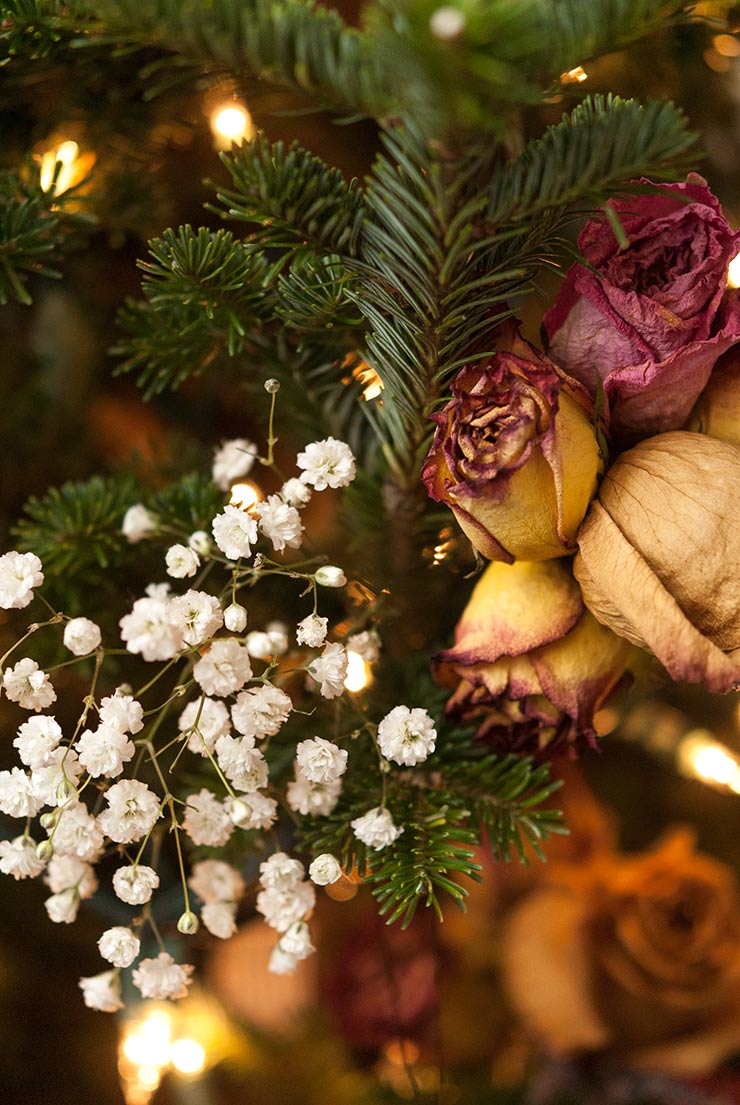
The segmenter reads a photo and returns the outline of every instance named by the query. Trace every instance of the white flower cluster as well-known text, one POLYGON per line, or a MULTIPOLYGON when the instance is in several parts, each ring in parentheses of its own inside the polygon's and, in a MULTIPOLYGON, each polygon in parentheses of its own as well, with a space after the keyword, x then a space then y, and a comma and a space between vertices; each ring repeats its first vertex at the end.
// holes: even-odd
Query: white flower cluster
POLYGON ((300 961, 312 954, 314 950, 306 920, 314 908, 316 897, 314 887, 311 882, 305 879, 305 868, 301 862, 283 852, 277 852, 260 865, 260 884, 262 888, 257 897, 256 909, 264 916, 267 923, 282 935, 271 954, 269 968, 273 973, 284 974, 294 971, 300 961))

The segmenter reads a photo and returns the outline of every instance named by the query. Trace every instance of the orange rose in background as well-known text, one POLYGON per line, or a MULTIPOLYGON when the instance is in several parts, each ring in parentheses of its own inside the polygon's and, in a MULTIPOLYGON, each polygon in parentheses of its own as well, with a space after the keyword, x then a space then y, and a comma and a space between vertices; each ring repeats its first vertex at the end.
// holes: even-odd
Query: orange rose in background
POLYGON ((584 607, 578 586, 564 561, 550 560, 537 563, 519 561, 512 565, 492 563, 482 575, 457 626, 454 647, 436 654, 432 669, 438 682, 455 690, 447 705, 447 714, 465 721, 478 720, 478 737, 508 751, 538 751, 583 735, 593 738, 593 715, 622 678, 633 650, 627 642, 599 624, 584 607))
POLYGON ((591 864, 553 867, 547 886, 539 888, 511 911, 504 931, 504 973, 515 1009, 550 1051, 567 1055, 606 1050, 634 1065, 660 1069, 679 1075, 697 1075, 713 1070, 720 1061, 740 1047, 740 901, 734 873, 717 861, 694 851, 691 833, 676 831, 651 852, 633 856, 600 856, 591 864))
POLYGON ((515 559, 536 561, 559 557, 573 551, 575 535, 595 490, 602 464, 586 393, 574 380, 571 386, 547 359, 522 339, 513 323, 499 330, 498 352, 486 361, 463 368, 452 385, 452 399, 435 417, 438 427, 421 475, 432 499, 448 504, 474 547, 485 557, 510 563, 515 559))
POLYGON ((679 431, 650 438, 623 454, 608 471, 578 535, 579 551, 573 566, 587 606, 598 620, 629 640, 653 652, 675 681, 704 682, 710 691, 728 692, 740 682, 740 449, 703 435, 679 431))

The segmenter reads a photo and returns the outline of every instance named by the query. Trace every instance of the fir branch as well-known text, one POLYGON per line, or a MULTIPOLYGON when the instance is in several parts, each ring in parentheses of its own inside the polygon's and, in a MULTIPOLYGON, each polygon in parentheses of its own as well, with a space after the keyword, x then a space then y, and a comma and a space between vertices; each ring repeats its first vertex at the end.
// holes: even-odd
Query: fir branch
POLYGON ((210 531, 212 520, 223 509, 225 496, 209 476, 200 472, 193 472, 186 475, 157 494, 147 505, 157 517, 160 525, 165 526, 169 532, 178 531, 185 536, 199 530, 210 531))
POLYGON ((0 0, 0 65, 7 64, 8 60, 16 57, 25 61, 45 58, 68 46, 70 41, 79 34, 80 23, 88 14, 88 5, 74 0, 0 0))
POLYGON ((339 257, 331 254, 323 257, 301 251, 288 272, 279 276, 276 289, 277 295, 276 311, 279 317, 293 330, 316 335, 323 332, 335 342, 340 332, 354 330, 364 325, 364 320, 356 305, 356 301, 361 292, 355 277, 345 269, 339 257))
POLYGON ((589 96, 558 124, 548 128, 540 139, 529 143, 521 155, 494 176, 489 189, 487 220, 494 224, 524 216, 531 217, 548 208, 561 207, 586 199, 593 207, 601 202, 616 188, 640 174, 660 180, 674 178, 685 168, 695 140, 682 111, 669 102, 652 102, 644 106, 633 100, 624 100, 617 96, 589 96))
POLYGON ((234 189, 218 191, 218 199, 225 208, 221 215, 250 223, 250 241, 264 248, 294 249, 308 244, 318 250, 355 254, 364 214, 363 196, 355 180, 347 184, 339 170, 327 166, 322 160, 303 149, 296 141, 286 148, 283 142, 272 143, 262 134, 221 157, 233 181, 234 189))

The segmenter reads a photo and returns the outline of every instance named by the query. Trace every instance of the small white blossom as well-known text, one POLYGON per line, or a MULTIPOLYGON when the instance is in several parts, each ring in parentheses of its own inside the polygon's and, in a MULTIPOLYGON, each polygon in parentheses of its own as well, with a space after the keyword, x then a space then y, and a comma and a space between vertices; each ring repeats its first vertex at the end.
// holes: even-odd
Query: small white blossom
POLYGON ((235 505, 227 505, 223 512, 214 518, 212 524, 213 537, 217 545, 228 559, 234 561, 251 556, 251 547, 257 542, 257 523, 255 518, 248 512, 235 505))
POLYGON ((229 814, 233 824, 243 829, 259 829, 266 830, 271 828, 277 819, 277 800, 255 791, 250 793, 242 794, 232 800, 229 804, 229 814))
POLYGON ((321 655, 313 659, 308 668, 308 672, 320 686, 320 693, 324 698, 332 699, 342 694, 344 690, 344 683, 347 673, 348 662, 345 647, 336 642, 326 645, 321 655))
POLYGON ((424 761, 434 751, 437 733, 432 719, 424 708, 411 708, 401 705, 392 709, 380 723, 378 727, 378 744, 383 757, 402 765, 411 766, 424 761))
POLYGON ((234 827, 226 807, 208 789, 203 788, 199 792, 189 795, 186 801, 186 810, 182 825, 184 830, 195 844, 216 847, 224 845, 232 834, 234 827))
POLYGON ((283 852, 276 852, 260 864, 260 884, 265 888, 289 889, 299 884, 305 876, 305 869, 303 864, 297 859, 283 852))
POLYGON ((203 530, 198 530, 189 535, 187 542, 189 548, 193 550, 199 557, 204 558, 210 554, 211 548, 211 540, 208 534, 203 530))
POLYGON ((309 928, 305 921, 297 921, 284 933, 279 942, 284 952, 300 961, 308 957, 316 951, 311 941, 309 928))
POLYGON ((269 661, 284 654, 289 646, 287 627, 282 622, 272 622, 267 626, 265 631, 252 631, 247 635, 246 644, 250 655, 254 658, 269 661))
POLYGON ((58 747, 49 752, 43 765, 32 769, 31 780, 36 796, 43 805, 54 806, 64 806, 77 785, 78 781, 83 769, 74 750, 63 747, 58 747))
POLYGON ((218 901, 205 904, 201 912, 201 918, 207 930, 213 935, 221 939, 229 939, 236 931, 236 919, 237 907, 236 903, 227 901, 218 901))
POLYGON ((230 709, 234 727, 245 736, 258 738, 276 734, 285 723, 292 709, 292 701, 284 691, 270 684, 263 684, 257 687, 242 691, 230 709))
POLYGON ((268 970, 272 973, 278 975, 284 975, 293 973, 297 968, 299 962, 297 958, 287 953, 281 946, 279 941, 272 950, 268 964, 268 970))
POLYGON ((136 543, 155 534, 158 526, 158 519, 156 515, 139 503, 132 506, 127 510, 123 520, 122 532, 130 543, 136 543))
POLYGON ((340 588, 345 586, 347 582, 346 576, 342 569, 333 565, 326 565, 318 568, 314 575, 317 584, 321 586, 332 588, 340 588))
POLYGON ((98 946, 101 956, 118 968, 125 968, 131 965, 140 953, 140 940, 129 928, 122 926, 114 926, 103 933, 98 941, 98 946))
POLYGON ((455 40, 461 35, 465 28, 467 22, 465 13, 456 7, 445 5, 435 10, 429 18, 429 28, 434 37, 444 42, 455 40))
POLYGON ((205 697, 204 698, 188 703, 178 718, 178 727, 181 732, 188 734, 188 749, 205 757, 214 750, 216 742, 220 737, 228 735, 230 731, 230 719, 227 707, 221 701, 205 697))
POLYGON ((225 442, 215 453, 213 462, 212 473, 213 480, 222 491, 228 491, 235 481, 247 475, 250 471, 258 452, 256 445, 246 439, 238 438, 225 442))
POLYGON ((224 624, 229 631, 236 633, 240 633, 246 628, 247 620, 247 610, 240 604, 233 602, 224 609, 224 624))
POLYGON ((193 669, 193 677, 206 695, 226 696, 238 692, 252 676, 248 650, 234 638, 215 640, 207 651, 195 665, 193 669))
POLYGON ((118 970, 109 970, 94 976, 80 978, 79 985, 83 993, 83 999, 86 1006, 97 1011, 114 1013, 124 1007, 121 999, 120 982, 118 970))
POLYGON ((44 801, 38 796, 30 775, 16 767, 9 770, 0 771, 0 811, 7 816, 17 818, 27 818, 35 816, 42 806, 44 801))
POLYGON ((12 551, 0 556, 0 609, 21 609, 29 605, 33 598, 33 589, 42 585, 44 578, 41 561, 35 554, 12 551))
POLYGON ((172 598, 168 605, 168 617, 188 645, 197 646, 209 640, 223 626, 223 614, 218 600, 206 592, 189 590, 183 595, 172 598))
POLYGON ((328 624, 328 619, 315 614, 311 614, 298 623, 296 630, 296 639, 298 644, 303 644, 309 647, 320 647, 324 644, 327 632, 328 624))
POLYGON ((93 652, 101 643, 101 631, 98 625, 86 617, 79 617, 71 620, 66 624, 63 635, 63 642, 66 648, 76 656, 84 656, 93 652))
POLYGON ((11 875, 17 880, 37 877, 45 867, 44 861, 38 857, 36 850, 36 844, 29 836, 18 836, 12 841, 0 840, 0 872, 11 875))
POLYGON ((281 488, 279 493, 284 502, 293 507, 299 509, 307 505, 311 498, 313 489, 299 478, 291 478, 285 482, 281 488))
POLYGON ((158 1000, 177 1000, 187 996, 187 987, 191 984, 192 965, 177 964, 171 955, 162 951, 156 958, 144 959, 133 972, 132 977, 133 982, 144 998, 158 1000))
POLYGON ((93 865, 74 856, 54 854, 50 859, 44 880, 50 888, 53 894, 57 895, 68 889, 74 889, 82 900, 92 897, 99 885, 93 865))
POLYGON ((159 876, 151 867, 140 865, 131 865, 118 868, 113 876, 112 882, 115 893, 119 899, 131 905, 139 905, 144 904, 150 900, 153 892, 159 885, 159 876))
POLYGON ((268 925, 280 932, 286 932, 294 923, 303 919, 315 906, 315 891, 311 882, 301 882, 284 889, 274 886, 264 889, 257 895, 256 908, 264 917, 268 925))
POLYGON ((114 695, 103 698, 101 704, 99 712, 100 720, 103 724, 117 728, 126 733, 137 734, 143 727, 143 707, 134 697, 119 688, 114 695))
POLYGON ((216 742, 216 754, 219 766, 236 790, 243 792, 252 792, 264 787, 268 780, 268 765, 261 751, 254 747, 254 739, 249 737, 237 738, 225 735, 216 742))
POLYGON ((270 495, 262 502, 257 504, 254 509, 255 513, 259 519, 259 529, 271 542, 275 551, 280 552, 286 548, 296 548, 300 546, 304 529, 298 510, 284 502, 279 495, 270 495))
POLYGON ((57 697, 48 675, 39 669, 38 664, 30 658, 23 658, 11 668, 6 669, 3 676, 3 683, 7 696, 10 700, 18 703, 22 708, 39 712, 47 708, 57 697))
POLYGON ((288 649, 290 645, 289 628, 285 622, 278 620, 274 620, 267 623, 266 628, 266 633, 269 640, 272 651, 271 656, 278 657, 284 654, 288 649))
POLYGON ((57 854, 77 857, 88 862, 94 862, 98 857, 104 843, 104 837, 95 819, 88 811, 85 805, 80 801, 63 806, 53 831, 53 847, 57 854))
POLYGON ((146 596, 136 600, 133 605, 131 612, 120 619, 121 637, 129 652, 142 655, 143 659, 148 662, 171 660, 183 648, 184 644, 181 631, 176 628, 169 615, 167 594, 162 586, 151 585, 146 596))
POLYGON ((307 779, 297 768, 295 774, 295 780, 288 784, 286 795, 287 802, 290 808, 304 816, 327 816, 332 813, 338 801, 342 788, 341 778, 327 783, 315 783, 307 779))
POLYGON ((321 441, 311 443, 297 457, 297 466, 302 469, 301 480, 309 484, 319 491, 329 488, 337 488, 347 486, 355 477, 355 459, 351 450, 347 444, 330 437, 321 441))
POLYGON ((393 843, 402 833, 403 829, 396 826, 389 811, 380 807, 376 807, 350 822, 355 835, 362 843, 376 850, 380 850, 393 843))
POLYGON ((341 749, 335 744, 323 738, 318 737, 298 743, 296 751, 296 761, 297 769, 310 781, 314 783, 331 783, 343 775, 347 768, 348 753, 345 749, 341 749))
POLYGON ((21 761, 31 769, 41 767, 48 763, 49 754, 57 748, 62 738, 62 731, 54 717, 46 715, 37 715, 30 718, 19 727, 18 734, 13 743, 18 750, 21 761))
POLYGON ((310 865, 309 870, 309 878, 317 885, 324 886, 333 884, 340 879, 343 873, 342 868, 338 860, 332 855, 328 853, 323 853, 315 858, 310 865))
POLYGON ((126 734, 114 727, 101 724, 97 730, 85 730, 78 739, 77 746, 79 761, 93 778, 104 777, 113 778, 121 774, 124 764, 130 761, 135 753, 135 747, 126 734))
POLYGON ((176 579, 188 578, 195 575, 200 565, 199 555, 191 547, 181 544, 175 544, 167 550, 165 560, 167 574, 176 579))
POLYGON ((380 647, 380 638, 376 630, 370 630, 351 635, 344 643, 347 649, 357 653, 364 660, 368 663, 374 663, 379 659, 380 647))
POLYGON ((109 838, 118 843, 131 843, 139 840, 148 833, 160 815, 160 802, 156 795, 143 782, 133 779, 125 779, 112 785, 105 793, 105 799, 109 807, 98 815, 98 825, 109 838))
POLYGON ((79 893, 73 888, 69 888, 46 899, 44 903, 49 919, 55 923, 71 924, 75 921, 79 910, 80 900, 79 893))
POLYGON ((240 872, 230 865, 220 860, 203 860, 194 864, 188 882, 190 887, 204 903, 210 903, 223 901, 235 902, 244 894, 245 884, 240 872))

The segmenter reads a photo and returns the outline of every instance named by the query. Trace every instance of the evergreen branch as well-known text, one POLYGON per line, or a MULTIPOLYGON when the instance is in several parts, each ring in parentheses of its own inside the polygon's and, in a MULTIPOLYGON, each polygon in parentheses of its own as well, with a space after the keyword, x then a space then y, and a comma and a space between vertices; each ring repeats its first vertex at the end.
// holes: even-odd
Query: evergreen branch
POLYGON ((68 45, 72 38, 78 35, 80 23, 88 13, 88 5, 74 0, 0 0, 0 65, 6 64, 12 58, 31 60, 47 57, 68 45))
POLYGON ((206 6, 199 0, 90 0, 103 22, 107 33, 119 34, 131 43, 164 47, 218 71, 226 70, 276 88, 295 90, 308 95, 319 106, 352 116, 380 113, 387 100, 378 51, 363 34, 347 26, 336 11, 318 5, 311 0, 212 0, 206 6))
POLYGON ((670 103, 653 102, 644 106, 633 100, 623 100, 619 96, 589 96, 558 124, 548 128, 540 139, 529 143, 521 155, 495 175, 489 189, 487 221, 496 224, 525 215, 530 217, 548 208, 567 205, 586 198, 592 206, 602 201, 613 190, 639 174, 664 180, 683 168, 695 141, 682 111, 670 103))
POLYGON ((316 335, 323 331, 335 342, 341 330, 353 330, 364 325, 363 317, 356 307, 356 300, 360 292, 355 279, 343 266, 340 258, 335 255, 322 257, 301 252, 287 273, 278 277, 276 313, 291 329, 316 335))
POLYGON ((356 252, 364 211, 363 196, 355 180, 347 184, 339 170, 327 166, 322 160, 303 149, 296 141, 286 148, 283 142, 272 143, 262 134, 229 153, 224 153, 221 158, 233 181, 234 189, 219 191, 218 198, 225 208, 224 216, 251 223, 250 241, 264 248, 294 249, 306 245, 340 254, 356 252))
POLYGON ((185 536, 199 530, 210 531, 212 519, 223 509, 225 496, 210 477, 200 472, 193 472, 186 475, 157 494, 147 505, 157 517, 160 525, 164 525, 170 530, 177 529, 185 536))

